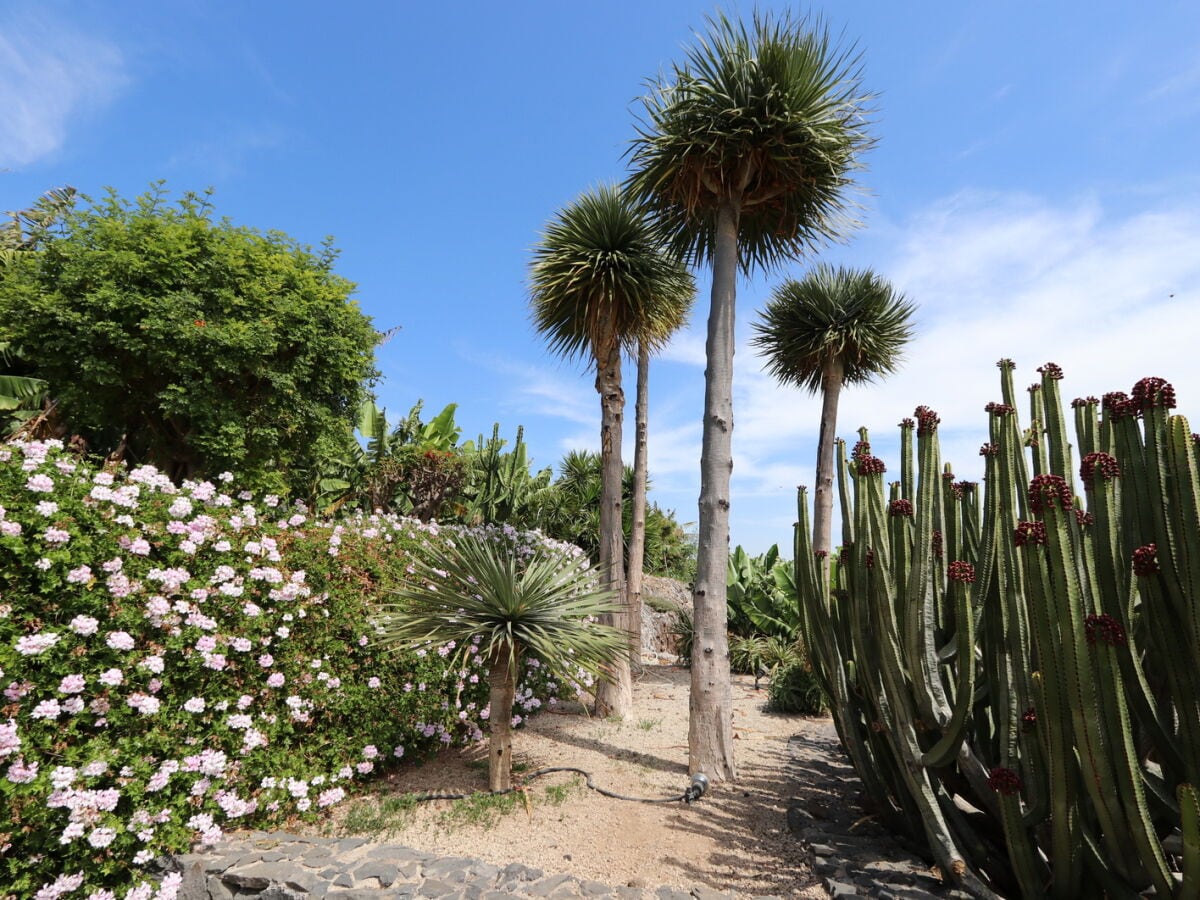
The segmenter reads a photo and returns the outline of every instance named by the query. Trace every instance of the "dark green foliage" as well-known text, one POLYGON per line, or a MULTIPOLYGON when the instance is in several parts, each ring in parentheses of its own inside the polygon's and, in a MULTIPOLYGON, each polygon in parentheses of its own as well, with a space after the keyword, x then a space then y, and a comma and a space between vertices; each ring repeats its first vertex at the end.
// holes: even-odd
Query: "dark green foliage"
POLYGON ((811 269, 802 280, 787 280, 774 290, 755 327, 754 346, 764 355, 767 370, 783 383, 796 385, 817 394, 821 389, 830 358, 841 360, 843 385, 867 383, 897 370, 903 349, 912 336, 911 320, 916 308, 893 289, 887 280, 869 270, 849 270, 822 264, 811 269))
POLYGON ((727 573, 727 600, 729 608, 729 629, 733 634, 773 636, 793 640, 798 637, 801 622, 794 575, 794 567, 790 561, 781 559, 778 545, 774 545, 763 555, 751 558, 739 544, 730 556, 727 573))
POLYGON ((660 217, 676 250, 691 262, 707 262, 715 256, 717 208, 730 196, 739 200, 739 258, 743 269, 770 268, 845 234, 852 224, 849 217, 851 172, 860 166, 856 158, 873 143, 867 133, 866 107, 871 99, 862 91, 858 56, 854 49, 841 50, 821 22, 785 15, 756 14, 750 27, 719 14, 709 19, 708 34, 694 44, 683 63, 675 65, 654 84, 644 100, 644 118, 629 154, 633 170, 628 187, 660 217))
POLYGON ((366 382, 375 376, 372 353, 378 336, 351 298, 354 285, 332 271, 336 253, 328 244, 316 252, 278 232, 263 233, 214 218, 208 196, 186 193, 176 205, 169 205, 160 186, 131 202, 115 194, 62 213, 61 230, 41 235, 35 252, 15 254, 0 270, 0 341, 9 341, 38 377, 50 383, 67 428, 84 436, 94 451, 122 450, 132 461, 154 463, 177 479, 238 469, 251 485, 307 494, 323 460, 343 455, 366 382))
POLYGON ((767 710, 772 712, 813 716, 821 715, 827 707, 827 701, 819 681, 810 664, 805 661, 799 661, 777 669, 772 675, 768 690, 767 710))
POLYGON ((680 609, 677 614, 676 621, 670 632, 675 639, 676 652, 679 664, 686 667, 690 665, 694 638, 694 620, 691 612, 685 609, 680 609))
POLYGON ((824 583, 808 537, 804 491, 796 534, 797 578, 815 673, 829 696, 840 735, 874 806, 895 824, 926 840, 938 867, 975 896, 1080 897, 1156 895, 1192 898, 1200 889, 1200 823, 1194 787, 1200 782, 1200 618, 1194 587, 1200 583, 1200 450, 1184 416, 1172 415, 1174 392, 1162 379, 1142 379, 1131 392, 1104 396, 1073 401, 1080 466, 1077 470, 1059 391, 1060 368, 1048 363, 1030 392, 1031 428, 1020 428, 1010 360, 1001 360, 1002 402, 990 403, 984 489, 954 479, 940 461, 936 414, 924 407, 902 423, 900 481, 886 488, 864 433, 850 459, 841 447, 843 546, 834 589, 824 583))

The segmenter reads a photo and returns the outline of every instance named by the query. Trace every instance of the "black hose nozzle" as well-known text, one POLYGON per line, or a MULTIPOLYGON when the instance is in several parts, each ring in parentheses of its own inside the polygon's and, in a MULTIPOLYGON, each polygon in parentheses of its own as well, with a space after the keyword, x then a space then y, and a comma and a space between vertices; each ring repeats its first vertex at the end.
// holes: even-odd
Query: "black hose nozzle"
POLYGON ((692 776, 691 783, 684 793, 683 799, 685 803, 689 804, 703 796, 709 786, 709 779, 702 773, 698 773, 692 776))

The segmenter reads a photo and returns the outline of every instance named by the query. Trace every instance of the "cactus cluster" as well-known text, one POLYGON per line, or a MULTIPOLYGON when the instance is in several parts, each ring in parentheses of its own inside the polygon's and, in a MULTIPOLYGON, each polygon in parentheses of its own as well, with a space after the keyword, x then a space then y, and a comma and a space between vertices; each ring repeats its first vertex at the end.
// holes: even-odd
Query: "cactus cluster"
POLYGON ((1029 392, 1029 428, 1019 426, 1011 360, 1000 361, 1002 401, 989 404, 984 487, 955 480, 940 459, 937 414, 923 406, 901 423, 900 480, 886 485, 882 464, 870 454, 865 429, 852 455, 839 447, 839 489, 843 525, 842 548, 833 583, 826 582, 810 544, 806 492, 800 489, 795 559, 805 638, 843 743, 879 816, 924 841, 943 876, 978 897, 1200 896, 1200 484, 1200 451, 1184 417, 1171 414, 1175 391, 1162 379, 1144 379, 1130 392, 1072 402, 1074 448, 1059 390, 1062 369, 1047 363, 1029 392))

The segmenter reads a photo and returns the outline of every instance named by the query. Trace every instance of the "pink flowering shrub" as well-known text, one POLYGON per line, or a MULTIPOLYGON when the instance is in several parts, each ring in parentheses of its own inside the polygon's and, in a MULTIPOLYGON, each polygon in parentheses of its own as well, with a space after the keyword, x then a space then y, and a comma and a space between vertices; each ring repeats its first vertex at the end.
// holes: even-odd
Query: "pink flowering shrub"
MULTIPOLYGON (((313 522, 303 506, 285 507, 276 497, 253 498, 226 483, 173 483, 149 466, 122 473, 98 470, 51 441, 0 445, 0 862, 0 886, 17 897, 168 900, 176 894, 178 878, 154 878, 153 859, 234 830, 308 817, 343 800, 361 779, 443 745, 482 739, 487 717, 487 672, 477 654, 459 671, 447 668, 453 648, 432 646, 412 653, 389 653, 371 642, 370 602, 403 582, 415 556, 462 531, 395 517, 369 516, 336 523, 313 522)), ((554 684, 531 657, 518 692, 517 721, 580 684, 554 684)), ((529 553, 542 536, 505 528, 484 532, 529 553)), ((579 555, 578 548, 554 544, 563 554, 579 555)))

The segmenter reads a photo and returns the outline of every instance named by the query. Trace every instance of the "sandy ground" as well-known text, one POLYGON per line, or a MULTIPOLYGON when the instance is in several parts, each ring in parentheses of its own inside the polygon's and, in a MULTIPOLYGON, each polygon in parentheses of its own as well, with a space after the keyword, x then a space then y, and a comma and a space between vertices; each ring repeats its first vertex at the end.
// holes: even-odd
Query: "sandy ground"
MULTIPOLYGON (((786 807, 797 789, 786 740, 818 720, 765 713, 766 691, 754 691, 752 677, 733 676, 736 783, 714 786, 699 802, 652 804, 611 799, 587 789, 581 776, 558 772, 531 780, 525 793, 499 811, 493 798, 486 803, 438 800, 387 817, 385 824, 368 816, 393 793, 482 791, 487 789, 485 748, 449 750, 380 784, 374 795, 343 804, 335 820, 323 824, 324 833, 360 834, 439 854, 477 857, 502 866, 515 861, 553 873, 566 873, 615 885, 651 888, 666 885, 689 889, 700 885, 741 894, 820 898, 828 897, 805 864, 803 847, 786 829, 786 807)), ((650 666, 635 684, 635 713, 625 721, 590 718, 578 704, 540 714, 514 736, 514 769, 519 779, 543 767, 570 766, 588 770, 597 786, 632 797, 677 798, 687 786, 688 670, 650 666)))

